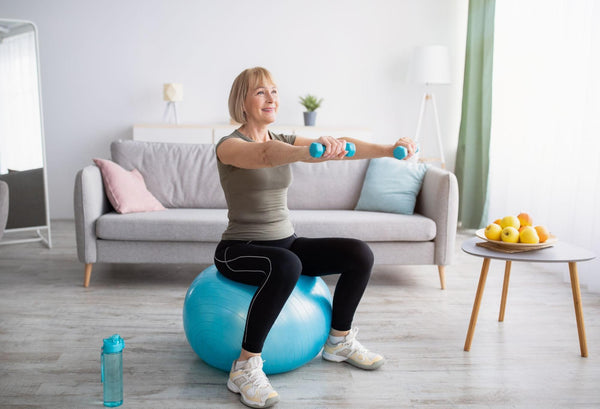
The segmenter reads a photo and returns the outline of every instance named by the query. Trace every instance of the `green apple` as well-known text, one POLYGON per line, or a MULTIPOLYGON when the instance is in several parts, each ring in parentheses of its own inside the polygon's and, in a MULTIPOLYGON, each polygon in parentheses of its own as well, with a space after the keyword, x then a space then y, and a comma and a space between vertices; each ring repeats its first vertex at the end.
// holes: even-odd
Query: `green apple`
POLYGON ((520 222, 517 216, 506 216, 501 219, 501 226, 503 229, 510 226, 513 227, 518 230, 520 227, 520 222))
POLYGON ((501 239, 503 242, 512 243, 517 243, 519 240, 519 233, 517 229, 511 226, 507 226, 502 229, 501 235, 501 239))
POLYGON ((486 228, 484 232, 486 238, 497 241, 501 239, 501 237, 502 227, 499 225, 495 223, 490 223, 486 228))

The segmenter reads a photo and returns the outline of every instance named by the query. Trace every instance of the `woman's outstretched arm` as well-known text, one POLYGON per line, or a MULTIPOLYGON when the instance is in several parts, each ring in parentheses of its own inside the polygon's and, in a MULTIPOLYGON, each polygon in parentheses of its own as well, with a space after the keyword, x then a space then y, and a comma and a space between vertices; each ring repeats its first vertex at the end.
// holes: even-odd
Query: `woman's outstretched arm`
POLYGON ((222 163, 245 169, 256 169, 280 166, 299 161, 312 161, 314 162, 326 160, 326 158, 319 159, 311 158, 308 145, 292 145, 281 141, 275 140, 259 143, 248 142, 237 138, 230 138, 221 143, 218 147, 216 152, 219 159, 222 163))
POLYGON ((294 145, 297 146, 310 146, 311 143, 316 142, 323 144, 325 147, 325 151, 322 157, 324 159, 369 159, 383 157, 394 157, 394 149, 399 146, 404 146, 407 151, 406 159, 412 157, 417 149, 416 144, 409 138, 401 138, 393 144, 379 144, 363 141, 359 139, 349 137, 345 138, 321 137, 317 139, 313 139, 297 136, 294 145), (351 157, 345 157, 345 150, 346 142, 350 142, 354 144, 356 148, 355 154, 351 157))

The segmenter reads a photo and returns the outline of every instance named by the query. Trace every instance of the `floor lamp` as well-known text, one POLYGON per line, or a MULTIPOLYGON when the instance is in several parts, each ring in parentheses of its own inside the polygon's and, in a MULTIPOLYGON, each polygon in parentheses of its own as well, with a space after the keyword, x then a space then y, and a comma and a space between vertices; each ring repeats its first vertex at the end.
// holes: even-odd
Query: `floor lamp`
POLYGON ((163 120, 168 123, 172 123, 173 120, 175 124, 179 124, 178 120, 176 108, 176 102, 182 101, 183 97, 183 88, 182 84, 172 83, 166 83, 163 87, 163 99, 168 102, 164 113, 163 120))
MULTIPOLYGON (((428 106, 431 105, 433 110, 437 140, 440 155, 440 159, 430 159, 433 161, 439 160, 442 168, 445 168, 445 158, 444 154, 440 128, 439 119, 435 97, 430 88, 432 84, 450 84, 449 56, 447 47, 438 45, 430 46, 418 47, 414 49, 409 74, 410 81, 416 83, 425 85, 425 91, 421 103, 415 138, 415 142, 419 143, 420 134, 424 116, 428 106)), ((422 159, 423 162, 428 159, 422 159)))

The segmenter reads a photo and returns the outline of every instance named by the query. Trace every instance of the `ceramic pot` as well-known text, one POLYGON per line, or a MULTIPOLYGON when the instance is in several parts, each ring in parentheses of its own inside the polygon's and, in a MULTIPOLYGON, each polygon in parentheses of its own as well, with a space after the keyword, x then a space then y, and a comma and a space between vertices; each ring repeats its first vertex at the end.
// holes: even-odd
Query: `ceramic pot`
POLYGON ((317 112, 315 111, 307 111, 303 113, 304 115, 304 122, 305 126, 315 126, 317 112))

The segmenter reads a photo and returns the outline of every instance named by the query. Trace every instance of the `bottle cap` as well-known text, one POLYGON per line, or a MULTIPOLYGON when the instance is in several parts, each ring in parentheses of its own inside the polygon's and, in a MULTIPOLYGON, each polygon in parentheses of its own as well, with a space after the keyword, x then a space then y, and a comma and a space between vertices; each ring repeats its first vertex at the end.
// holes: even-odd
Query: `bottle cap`
POLYGON ((110 337, 103 340, 103 353, 117 353, 122 351, 125 347, 125 343, 119 334, 115 334, 110 337))

